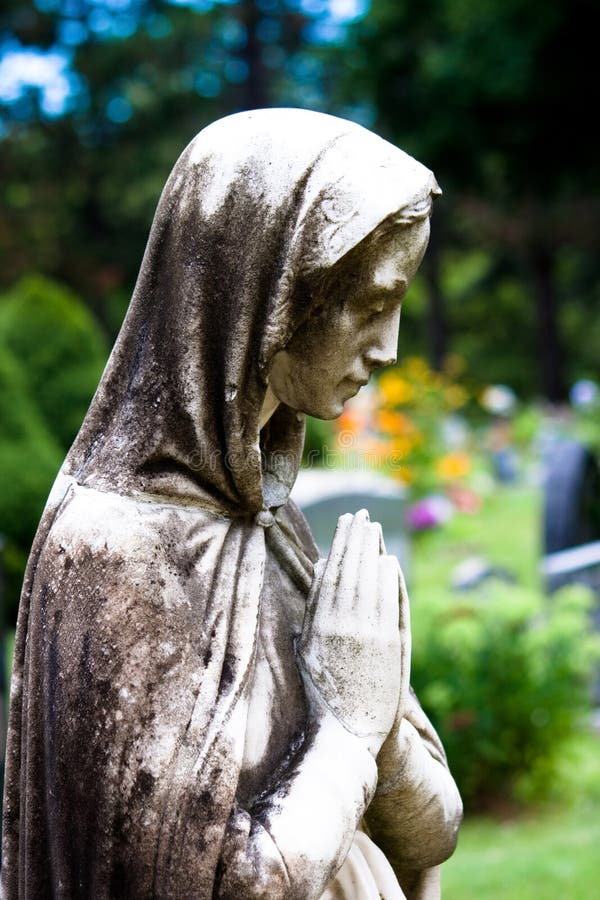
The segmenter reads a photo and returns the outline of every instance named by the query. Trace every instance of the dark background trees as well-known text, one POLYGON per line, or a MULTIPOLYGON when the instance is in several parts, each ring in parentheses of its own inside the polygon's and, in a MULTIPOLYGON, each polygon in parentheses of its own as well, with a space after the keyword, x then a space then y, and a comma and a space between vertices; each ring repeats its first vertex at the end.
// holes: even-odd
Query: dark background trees
POLYGON ((0 93, 4 130, 0 159, 5 204, 0 229, 0 286, 6 287, 33 270, 53 276, 78 291, 112 337, 134 280, 156 200, 173 161, 187 141, 208 121, 237 109, 271 105, 305 105, 359 119, 432 166, 444 189, 424 273, 427 303, 415 324, 414 340, 422 342, 438 368, 449 350, 460 349, 470 306, 482 293, 489 298, 498 326, 478 335, 478 368, 503 331, 505 282, 521 286, 522 321, 528 352, 538 359, 533 372, 523 353, 508 352, 503 380, 554 401, 564 400, 569 382, 579 373, 593 374, 596 364, 583 340, 578 347, 572 338, 597 301, 598 270, 593 259, 598 223, 596 148, 587 124, 599 100, 598 80, 590 77, 598 16, 593 0, 558 0, 549 6, 538 0, 425 0, 417 5, 401 0, 373 0, 372 4, 321 0, 249 0, 174 4, 159 0, 37 0, 37 4, 10 1, 2 17, 4 66, 10 67, 16 48, 64 54, 63 100, 48 101, 48 92, 26 84, 13 97, 0 93), (475 249, 490 256, 479 290, 469 283, 468 297, 447 296, 443 272, 449 252, 475 249), (360 14, 347 25, 343 11, 360 14))
MULTIPOLYGON (((583 296, 574 294, 565 277, 565 268, 590 255, 598 240, 598 152, 588 132, 589 111, 600 104, 600 83, 590 75, 597 44, 598 7, 589 0, 556 0, 552 5, 535 0, 481 0, 427 0, 418 4, 378 0, 364 23, 351 31, 354 48, 352 74, 343 85, 347 94, 359 80, 374 110, 374 128, 424 160, 434 169, 447 194, 426 266, 430 303, 430 340, 432 360, 438 365, 450 342, 455 318, 440 283, 440 253, 445 244, 485 247, 493 258, 497 279, 506 271, 522 283, 531 350, 537 357, 536 379, 528 386, 553 401, 565 400, 569 379, 577 369, 577 348, 569 345, 562 323, 562 305, 586 302, 585 295, 597 297, 597 273, 589 269, 583 296)), ((492 317, 503 315, 502 304, 495 303, 492 317)))

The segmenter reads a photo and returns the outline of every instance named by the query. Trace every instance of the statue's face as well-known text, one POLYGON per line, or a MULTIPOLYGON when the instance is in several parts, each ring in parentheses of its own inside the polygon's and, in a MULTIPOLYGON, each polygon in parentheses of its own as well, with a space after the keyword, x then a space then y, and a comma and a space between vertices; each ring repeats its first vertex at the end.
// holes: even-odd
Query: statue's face
POLYGON ((269 376, 270 386, 277 399, 293 408, 321 419, 332 419, 341 414, 345 402, 356 394, 374 370, 395 362, 402 300, 424 255, 429 235, 429 219, 397 229, 377 243, 369 254, 357 262, 355 268, 345 273, 325 302, 295 334, 285 349, 275 355, 269 376))

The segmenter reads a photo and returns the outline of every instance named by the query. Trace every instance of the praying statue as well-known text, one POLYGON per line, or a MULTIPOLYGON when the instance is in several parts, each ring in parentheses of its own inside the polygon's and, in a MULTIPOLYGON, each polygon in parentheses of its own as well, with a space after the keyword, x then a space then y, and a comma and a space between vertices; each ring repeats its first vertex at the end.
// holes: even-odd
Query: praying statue
POLYGON ((13 672, 4 805, 2 887, 4 900, 382 900, 431 900, 440 896, 440 865, 454 850, 463 807, 440 741, 410 686, 410 624, 407 591, 397 560, 387 554, 381 529, 364 510, 340 517, 327 559, 320 558, 308 525, 289 495, 301 462, 305 416, 334 419, 377 369, 395 362, 401 304, 426 250, 432 201, 439 189, 431 172, 396 147, 355 123, 297 108, 238 113, 209 125, 185 148, 162 192, 129 310, 88 413, 51 491, 29 559, 20 607, 13 672))

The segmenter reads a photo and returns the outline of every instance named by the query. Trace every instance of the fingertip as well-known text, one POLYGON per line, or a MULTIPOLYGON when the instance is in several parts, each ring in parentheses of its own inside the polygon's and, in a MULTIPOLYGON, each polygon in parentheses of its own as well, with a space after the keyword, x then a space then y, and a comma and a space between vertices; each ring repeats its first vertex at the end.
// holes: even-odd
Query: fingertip
POLYGON ((375 530, 376 530, 378 538, 378 547, 380 555, 386 555, 386 551, 381 524, 378 522, 373 522, 372 525, 375 530))
POLYGON ((338 519, 333 538, 333 544, 341 540, 344 535, 346 535, 353 521, 353 517, 350 513, 345 513, 338 518, 338 519))
POLYGON ((348 513, 345 513, 338 517, 337 526, 338 528, 342 528, 348 526, 351 522, 353 518, 352 514, 348 513))

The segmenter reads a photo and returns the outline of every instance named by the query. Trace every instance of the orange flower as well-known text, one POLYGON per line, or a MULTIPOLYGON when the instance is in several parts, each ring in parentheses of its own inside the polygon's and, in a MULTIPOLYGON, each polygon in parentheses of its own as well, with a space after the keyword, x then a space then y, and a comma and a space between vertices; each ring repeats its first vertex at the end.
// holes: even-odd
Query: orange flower
POLYGON ((414 430, 414 426, 409 417, 399 411, 380 410, 375 414, 376 425, 379 430, 393 436, 411 434, 414 430))
POLYGON ((362 411, 347 404, 337 421, 337 428, 338 432, 358 432, 365 426, 365 417, 362 411))
POLYGON ((442 479, 450 481, 459 479, 465 476, 471 471, 472 465, 469 455, 463 452, 454 452, 441 457, 436 464, 436 472, 442 479))
POLYGON ((378 387, 383 399, 383 402, 391 406, 399 405, 408 402, 413 398, 414 392, 412 385, 399 374, 398 370, 389 370, 380 377, 378 383, 378 387))

